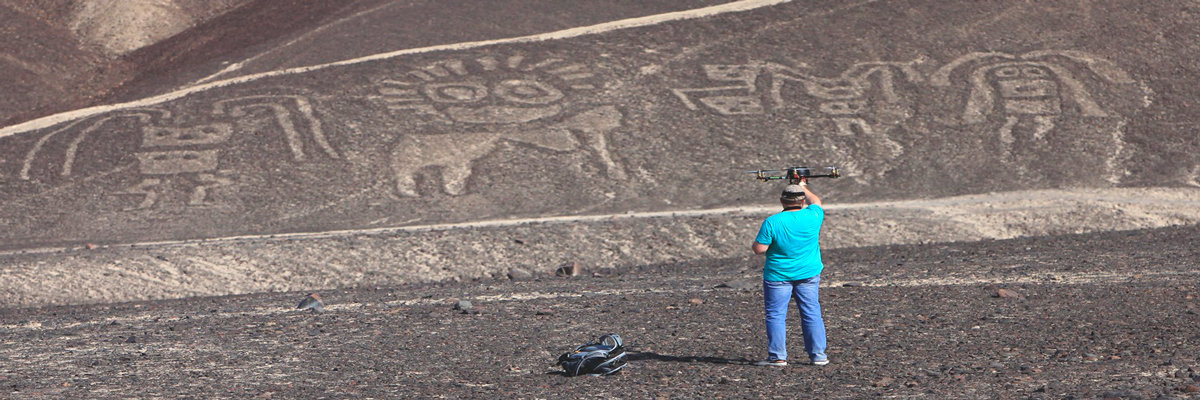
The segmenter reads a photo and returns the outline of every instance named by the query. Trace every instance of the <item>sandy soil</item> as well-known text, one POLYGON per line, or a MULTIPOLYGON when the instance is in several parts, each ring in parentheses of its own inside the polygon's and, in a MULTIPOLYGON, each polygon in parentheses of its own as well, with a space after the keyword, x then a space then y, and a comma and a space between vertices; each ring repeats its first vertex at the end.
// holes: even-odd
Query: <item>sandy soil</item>
MULTIPOLYGON (((192 241, 137 243, 10 251, 0 255, 0 303, 15 306, 79 304, 318 289, 389 286, 408 283, 503 278, 518 270, 546 276, 565 263, 575 262, 596 269, 741 256, 763 217, 777 211, 773 205, 757 205, 738 208, 475 222, 471 223, 280 235, 246 236, 192 241)), ((1189 188, 1130 189, 1014 192, 895 202, 839 204, 836 199, 827 199, 828 217, 821 241, 826 248, 847 248, 879 245, 975 241, 1058 234, 1129 230, 1200 223, 1200 190, 1189 188)))

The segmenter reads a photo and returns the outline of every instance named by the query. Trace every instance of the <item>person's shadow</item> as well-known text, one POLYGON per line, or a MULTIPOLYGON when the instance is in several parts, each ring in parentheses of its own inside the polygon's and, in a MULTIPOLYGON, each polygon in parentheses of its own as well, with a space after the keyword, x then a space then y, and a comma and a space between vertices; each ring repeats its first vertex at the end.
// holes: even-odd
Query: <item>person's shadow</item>
MULTIPOLYGON (((675 362, 687 363, 700 362, 716 364, 747 365, 751 365, 753 361, 748 359, 731 359, 718 357, 702 356, 676 356, 664 355, 652 352, 631 351, 627 351, 624 359, 626 362, 637 361, 652 361, 675 362)), ((552 371, 546 373, 552 375, 567 376, 564 371, 552 371)))
POLYGON ((626 357, 626 361, 651 361, 680 362, 687 363, 700 362, 716 364, 750 365, 753 361, 745 358, 733 359, 719 357, 703 356, 678 356, 664 355, 652 352, 628 351, 626 357))

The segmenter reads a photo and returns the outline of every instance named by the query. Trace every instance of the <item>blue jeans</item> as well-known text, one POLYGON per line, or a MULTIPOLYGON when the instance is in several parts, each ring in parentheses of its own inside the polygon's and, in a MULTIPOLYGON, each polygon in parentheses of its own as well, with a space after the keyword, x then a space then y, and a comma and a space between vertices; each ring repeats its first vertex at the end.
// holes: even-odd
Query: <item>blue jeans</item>
POLYGON ((826 333, 818 297, 818 291, 820 279, 819 275, 804 280, 781 282, 763 281, 765 320, 768 343, 768 360, 787 360, 786 331, 787 313, 790 299, 795 299, 799 309, 806 353, 811 361, 826 360, 826 333))

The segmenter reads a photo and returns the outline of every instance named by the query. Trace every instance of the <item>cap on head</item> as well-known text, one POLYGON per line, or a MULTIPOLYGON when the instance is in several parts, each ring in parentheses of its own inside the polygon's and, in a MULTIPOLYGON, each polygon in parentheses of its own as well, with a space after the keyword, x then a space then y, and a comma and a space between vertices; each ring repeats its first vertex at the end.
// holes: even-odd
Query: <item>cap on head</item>
POLYGON ((781 200, 785 201, 794 202, 798 202, 805 198, 804 188, 799 185, 786 185, 781 194, 781 200))

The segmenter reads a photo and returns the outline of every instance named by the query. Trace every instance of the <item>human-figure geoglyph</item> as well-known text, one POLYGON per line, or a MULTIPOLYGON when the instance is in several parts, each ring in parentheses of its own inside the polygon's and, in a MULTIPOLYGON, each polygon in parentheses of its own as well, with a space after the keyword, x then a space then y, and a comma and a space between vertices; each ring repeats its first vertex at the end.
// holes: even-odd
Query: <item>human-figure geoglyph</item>
POLYGON ((163 193, 172 186, 182 186, 187 193, 186 206, 214 206, 210 195, 213 190, 234 185, 236 171, 220 168, 221 152, 229 148, 229 143, 235 135, 235 122, 249 117, 250 113, 263 109, 281 130, 293 161, 301 162, 310 158, 303 145, 306 140, 314 141, 323 154, 330 159, 341 159, 340 154, 329 144, 313 107, 307 98, 300 96, 259 95, 233 98, 215 102, 212 110, 213 122, 181 124, 172 121, 171 111, 153 108, 134 109, 71 122, 42 136, 27 152, 20 174, 22 180, 35 180, 32 171, 36 165, 50 163, 50 169, 59 164, 57 176, 66 177, 78 174, 77 159, 80 153, 104 145, 87 140, 103 129, 121 129, 110 122, 132 118, 140 134, 140 145, 131 151, 137 162, 138 183, 110 193, 121 196, 140 196, 136 204, 124 210, 150 209, 158 205, 163 193), (62 153, 46 151, 47 142, 68 140, 66 148, 62 153))
MULTIPOLYGON (((914 115, 913 93, 903 93, 896 85, 900 82, 916 84, 927 82, 917 67, 925 61, 924 57, 908 62, 857 62, 834 78, 809 73, 806 65, 799 63, 795 66, 757 61, 744 64, 707 64, 701 66, 708 80, 721 83, 710 87, 670 89, 688 109, 709 111, 728 117, 760 115, 767 112, 817 110, 817 116, 831 122, 833 134, 825 135, 821 148, 844 163, 846 175, 867 178, 882 175, 906 150, 889 136, 889 131, 914 115), (871 168, 860 160, 883 165, 871 168), (787 90, 790 85, 800 85, 802 90, 787 90), (805 108, 788 108, 794 104, 806 104, 805 108)), ((1124 146, 1124 117, 1097 102, 1090 93, 1100 84, 1127 85, 1136 83, 1129 74, 1112 62, 1085 52, 1070 50, 1039 50, 1018 55, 996 52, 975 52, 959 57, 936 69, 926 80, 934 88, 950 88, 961 82, 968 93, 957 121, 965 125, 976 125, 999 120, 995 133, 1000 144, 998 158, 1014 163, 1014 148, 1043 144, 1049 134, 1060 129, 1060 122, 1066 115, 1090 119, 1089 126, 1075 128, 1077 136, 1067 147, 1099 152, 1096 174, 1115 184, 1123 174, 1124 146), (1084 72, 1092 79, 1077 78, 1084 72)))
POLYGON ((1018 152, 1033 150, 1048 151, 1047 137, 1060 128, 1060 121, 1067 116, 1097 120, 1103 125, 1102 132, 1090 132, 1097 129, 1078 129, 1070 134, 1078 136, 1072 140, 1097 142, 1092 151, 1097 152, 1104 170, 1098 173, 1111 183, 1119 182, 1123 171, 1121 167, 1125 145, 1123 128, 1125 124, 1122 116, 1107 109, 1096 101, 1091 93, 1102 84, 1127 85, 1137 83, 1129 74, 1110 61, 1085 52, 1070 50, 1040 50, 1017 55, 998 52, 973 52, 955 59, 936 70, 928 80, 934 87, 950 87, 957 82, 966 83, 969 89, 961 112, 961 123, 969 125, 988 123, 991 116, 1002 120, 995 131, 1002 148, 998 149, 1000 158, 1022 165, 1018 152), (1080 79, 1079 74, 1086 74, 1094 79, 1080 79))

